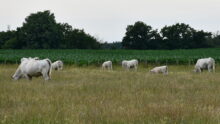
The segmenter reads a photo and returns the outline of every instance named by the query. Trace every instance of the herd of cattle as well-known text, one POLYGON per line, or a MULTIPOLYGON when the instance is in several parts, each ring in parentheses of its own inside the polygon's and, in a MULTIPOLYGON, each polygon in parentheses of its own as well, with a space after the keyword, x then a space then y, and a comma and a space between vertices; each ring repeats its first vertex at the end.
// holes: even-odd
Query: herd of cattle
MULTIPOLYGON (((23 58, 22 57, 21 62, 15 73, 12 77, 15 80, 17 80, 21 78, 25 78, 30 80, 33 78, 31 77, 35 77, 44 76, 42 77, 46 80, 50 80, 51 79, 50 75, 52 70, 62 70, 63 68, 63 63, 61 60, 55 61, 53 64, 50 59, 45 59, 41 60, 37 57, 33 58, 29 57, 30 58, 23 58)), ((215 61, 213 58, 209 57, 209 58, 198 59, 195 66, 194 72, 201 72, 206 69, 207 70, 210 72, 212 71, 215 72, 215 61)), ((122 63, 122 67, 127 70, 128 70, 132 69, 137 70, 138 66, 138 60, 134 59, 132 60, 123 60, 122 63)), ((160 67, 156 67, 150 70, 150 73, 156 73, 154 74, 161 73, 167 75, 168 73, 168 67, 166 66, 158 66, 160 67)), ((107 61, 102 64, 102 69, 105 69, 112 70, 112 61, 107 61)))

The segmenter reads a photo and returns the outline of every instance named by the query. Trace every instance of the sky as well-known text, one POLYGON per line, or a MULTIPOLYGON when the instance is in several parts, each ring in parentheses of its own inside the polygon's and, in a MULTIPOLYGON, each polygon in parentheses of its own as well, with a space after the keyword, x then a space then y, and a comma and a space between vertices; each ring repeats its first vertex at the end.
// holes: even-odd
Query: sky
POLYGON ((67 23, 71 25, 75 28, 84 29, 85 32, 90 34, 94 36, 100 40, 104 42, 110 42, 121 41, 125 34, 127 25, 131 25, 138 21, 142 21, 148 25, 152 26, 153 28, 159 30, 166 25, 172 25, 179 22, 188 24, 192 27, 198 30, 202 30, 212 32, 216 32, 220 30, 220 0, 1 0, 0 9, 0 31, 6 31, 10 25, 10 29, 15 29, 22 26, 25 18, 32 13, 35 13, 39 11, 50 10, 55 16, 57 22, 63 23, 67 23))

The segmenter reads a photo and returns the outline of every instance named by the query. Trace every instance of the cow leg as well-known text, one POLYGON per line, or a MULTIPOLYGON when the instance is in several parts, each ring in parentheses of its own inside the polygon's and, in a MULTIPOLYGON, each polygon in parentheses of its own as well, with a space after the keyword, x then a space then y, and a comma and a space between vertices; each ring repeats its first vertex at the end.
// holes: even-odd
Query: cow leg
POLYGON ((212 65, 212 69, 214 73, 215 71, 215 65, 212 65))
POLYGON ((48 75, 44 75, 46 76, 43 76, 45 80, 50 80, 51 79, 48 75))
POLYGON ((213 65, 209 65, 211 66, 208 66, 210 72, 213 71, 211 72, 215 72, 215 66, 213 65))
POLYGON ((45 80, 50 80, 52 78, 48 77, 50 76, 46 74, 43 76, 45 80))
POLYGON ((211 69, 213 72, 212 67, 210 64, 208 67, 208 71, 211 72, 211 69))
POLYGON ((28 75, 24 75, 25 78, 29 80, 32 80, 32 76, 28 75))
POLYGON ((135 65, 135 71, 137 71, 137 65, 135 65))
POLYGON ((31 80, 32 80, 32 76, 28 76, 28 79, 31 80))
POLYGON ((50 80, 51 79, 49 75, 46 73, 48 72, 42 74, 44 79, 46 80, 50 80))
POLYGON ((49 71, 51 70, 47 69, 43 69, 41 73, 45 81, 46 80, 50 80, 51 78, 50 79, 50 75, 49 71))
POLYGON ((126 69, 128 72, 130 70, 130 66, 127 66, 126 69))

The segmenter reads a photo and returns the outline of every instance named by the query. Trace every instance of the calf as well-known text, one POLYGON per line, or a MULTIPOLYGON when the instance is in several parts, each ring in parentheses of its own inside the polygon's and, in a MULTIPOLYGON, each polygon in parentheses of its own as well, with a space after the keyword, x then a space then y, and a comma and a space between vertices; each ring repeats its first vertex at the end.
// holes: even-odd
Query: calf
POLYGON ((165 75, 169 74, 168 73, 168 67, 166 66, 158 66, 160 67, 156 67, 149 71, 152 73, 156 73, 155 74, 161 73, 165 75))
POLYGON ((102 69, 107 69, 112 70, 112 61, 107 61, 102 64, 102 69))
POLYGON ((136 71, 138 67, 138 60, 134 59, 133 60, 127 61, 128 60, 123 60, 122 62, 122 66, 123 68, 128 70, 134 68, 136 71))
POLYGON ((210 73, 211 71, 215 72, 215 60, 213 58, 209 57, 209 58, 198 59, 196 64, 195 67, 194 72, 200 72, 200 73, 204 70, 208 70, 210 73))
POLYGON ((63 68, 63 62, 61 60, 57 60, 59 61, 54 61, 56 62, 52 63, 52 69, 57 70, 62 70, 63 68))

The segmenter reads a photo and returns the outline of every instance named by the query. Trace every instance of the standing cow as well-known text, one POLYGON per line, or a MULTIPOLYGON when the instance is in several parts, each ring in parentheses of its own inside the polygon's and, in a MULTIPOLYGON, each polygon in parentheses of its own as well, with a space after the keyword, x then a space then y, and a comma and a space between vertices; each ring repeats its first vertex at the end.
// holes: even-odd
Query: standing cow
POLYGON ((107 61, 102 64, 102 69, 105 69, 112 70, 112 61, 107 61))
POLYGON ((15 73, 12 77, 14 80, 17 80, 21 78, 25 78, 30 80, 33 78, 31 77, 35 77, 44 76, 42 77, 46 80, 50 80, 51 78, 50 79, 51 71, 51 61, 48 59, 39 60, 32 58, 22 58, 21 63, 17 69, 15 73))
POLYGON ((21 63, 25 60, 29 60, 34 59, 35 60, 39 60, 39 57, 35 57, 33 58, 31 57, 27 58, 23 57, 23 59, 22 57, 20 61, 21 63))
POLYGON ((138 67, 138 60, 134 59, 133 60, 127 61, 128 60, 123 60, 122 63, 122 67, 127 70, 134 68, 136 71, 138 67))
POLYGON ((52 69, 57 70, 62 70, 63 68, 63 62, 61 60, 57 60, 59 61, 54 61, 56 62, 52 63, 52 69))
POLYGON ((194 72, 200 72, 201 74, 202 71, 206 69, 210 72, 212 71, 215 72, 215 60, 213 58, 209 57, 209 58, 198 59, 196 64, 195 67, 194 72))
POLYGON ((168 73, 168 67, 166 66, 158 66, 160 67, 156 67, 149 71, 152 73, 156 73, 155 74, 161 73, 165 75, 169 74, 168 73))

